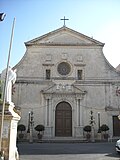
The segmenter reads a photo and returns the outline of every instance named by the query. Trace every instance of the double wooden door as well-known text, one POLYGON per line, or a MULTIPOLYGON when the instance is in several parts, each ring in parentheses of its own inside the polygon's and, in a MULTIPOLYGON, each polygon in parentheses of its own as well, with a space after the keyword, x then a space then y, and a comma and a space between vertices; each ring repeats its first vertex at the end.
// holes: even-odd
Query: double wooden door
POLYGON ((113 116, 113 136, 118 136, 116 137, 120 136, 120 119, 119 121, 118 116, 113 116))
POLYGON ((55 136, 63 137, 67 137, 72 136, 72 110, 70 104, 66 102, 61 102, 56 106, 55 119, 55 136))

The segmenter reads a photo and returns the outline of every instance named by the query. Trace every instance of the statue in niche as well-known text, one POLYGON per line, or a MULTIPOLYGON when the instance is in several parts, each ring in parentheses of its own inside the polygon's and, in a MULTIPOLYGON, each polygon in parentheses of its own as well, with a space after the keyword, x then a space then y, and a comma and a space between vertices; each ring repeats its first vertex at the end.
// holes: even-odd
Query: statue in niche
MULTIPOLYGON (((8 74, 6 83, 6 87, 5 90, 6 88, 5 93, 5 101, 10 104, 13 104, 12 99, 12 87, 16 80, 16 70, 17 72, 16 68, 14 71, 10 66, 8 69, 8 74)), ((2 71, 1 78, 3 82, 4 83, 5 83, 6 73, 6 69, 2 71)))

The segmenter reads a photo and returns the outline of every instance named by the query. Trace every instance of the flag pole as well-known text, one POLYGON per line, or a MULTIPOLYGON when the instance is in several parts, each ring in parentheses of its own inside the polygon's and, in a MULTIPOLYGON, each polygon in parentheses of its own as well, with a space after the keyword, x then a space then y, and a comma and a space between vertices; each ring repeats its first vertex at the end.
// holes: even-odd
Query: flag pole
POLYGON ((3 130, 4 118, 5 104, 6 91, 8 76, 8 71, 9 67, 10 57, 12 45, 13 38, 14 28, 15 22, 15 18, 14 18, 12 26, 11 36, 9 48, 8 59, 7 63, 7 67, 6 72, 4 85, 3 92, 3 98, 2 113, 1 125, 0 140, 0 151, 2 155, 2 138, 3 130))

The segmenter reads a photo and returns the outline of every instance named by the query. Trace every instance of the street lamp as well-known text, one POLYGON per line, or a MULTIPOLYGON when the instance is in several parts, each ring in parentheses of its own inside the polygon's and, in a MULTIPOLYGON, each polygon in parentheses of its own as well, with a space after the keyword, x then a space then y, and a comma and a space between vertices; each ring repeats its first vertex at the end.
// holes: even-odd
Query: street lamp
POLYGON ((100 129, 100 112, 98 112, 98 129, 100 129))
POLYGON ((29 142, 32 143, 33 141, 33 127, 34 123, 33 119, 34 119, 33 115, 33 111, 30 111, 29 114, 29 134, 30 132, 29 142))
POLYGON ((95 137, 94 128, 95 120, 93 115, 93 111, 91 109, 90 114, 90 119, 91 131, 92 135, 91 133, 91 141, 94 142, 95 142, 95 137))

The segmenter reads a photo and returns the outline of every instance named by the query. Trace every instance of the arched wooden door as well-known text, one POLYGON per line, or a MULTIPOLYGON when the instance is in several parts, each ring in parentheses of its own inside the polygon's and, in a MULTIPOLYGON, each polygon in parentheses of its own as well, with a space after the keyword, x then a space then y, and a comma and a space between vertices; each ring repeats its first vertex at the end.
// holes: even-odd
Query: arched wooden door
POLYGON ((65 102, 61 102, 56 106, 55 117, 55 136, 63 137, 67 137, 72 136, 72 109, 69 103, 65 102))

